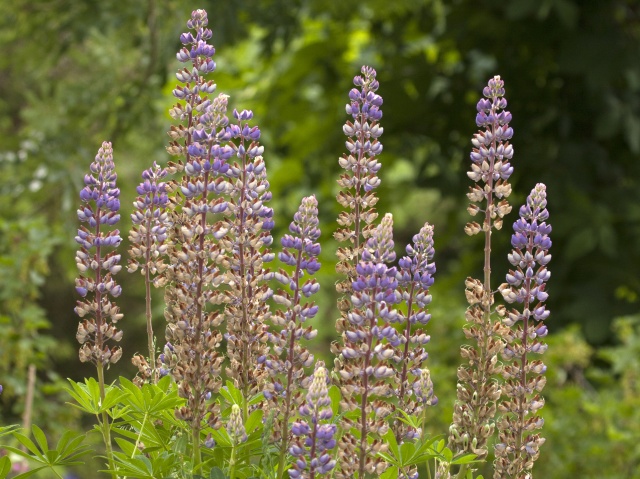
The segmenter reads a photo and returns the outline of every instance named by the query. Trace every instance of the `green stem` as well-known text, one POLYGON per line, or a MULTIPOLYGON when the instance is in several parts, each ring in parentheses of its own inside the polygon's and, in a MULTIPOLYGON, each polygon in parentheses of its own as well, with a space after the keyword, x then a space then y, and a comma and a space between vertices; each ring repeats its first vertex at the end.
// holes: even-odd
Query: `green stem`
MULTIPOLYGON (((110 469, 113 471, 111 475, 118 477, 116 470, 111 441, 109 419, 107 412, 103 411, 101 415, 103 420, 98 419, 101 427, 110 469)), ((101 407, 104 402, 106 394, 105 392, 104 371, 104 366, 101 361, 97 363, 97 372, 100 391, 101 403, 101 407)))
POLYGON ((463 479, 466 475, 468 468, 468 464, 463 464, 460 469, 457 475, 457 478, 459 479, 463 479))
POLYGON ((200 468, 201 464, 200 436, 200 428, 192 428, 193 450, 193 468, 195 472, 200 468))
POLYGON ((235 440, 232 444, 232 446, 231 455, 229 463, 229 479, 235 479, 235 473, 236 457, 235 459, 236 451, 236 447, 235 440))

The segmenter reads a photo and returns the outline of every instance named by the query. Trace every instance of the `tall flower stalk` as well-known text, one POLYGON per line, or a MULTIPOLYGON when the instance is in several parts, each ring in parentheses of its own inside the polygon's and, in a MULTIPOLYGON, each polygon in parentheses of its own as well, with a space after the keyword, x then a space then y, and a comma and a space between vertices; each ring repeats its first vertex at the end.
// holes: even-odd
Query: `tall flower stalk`
MULTIPOLYGON (((118 307, 110 298, 118 297, 121 293, 121 288, 112 277, 122 269, 119 263, 121 256, 115 250, 106 254, 106 250, 117 247, 121 242, 118 229, 110 229, 119 222, 120 216, 119 190, 116 186, 117 176, 113 159, 113 150, 110 142, 104 142, 90 166, 90 173, 84 176, 85 187, 80 191, 80 198, 83 204, 77 211, 79 221, 87 226, 81 225, 75 238, 80 247, 76 255, 76 263, 81 275, 75 281, 76 290, 83 299, 78 301, 74 312, 84 320, 79 324, 76 337, 81 345, 79 356, 81 362, 91 362, 96 366, 101 400, 105 399, 104 367, 117 362, 122 355, 122 349, 117 346, 111 347, 106 343, 112 340, 117 342, 121 340, 123 333, 115 326, 123 316, 118 307)), ((101 427, 111 469, 115 470, 110 434, 109 418, 106 411, 102 413, 101 427)))
MULTIPOLYGON (((351 89, 349 93, 350 102, 346 106, 346 113, 352 117, 343 127, 343 131, 348 138, 346 144, 348 152, 339 159, 339 165, 347 171, 337 180, 341 189, 337 196, 337 201, 345 209, 338 217, 339 228, 334 234, 336 241, 347 244, 338 249, 336 271, 343 277, 336 285, 337 293, 343 296, 338 299, 338 306, 341 316, 336 322, 336 330, 342 337, 342 345, 334 343, 331 350, 338 358, 336 362, 336 373, 344 375, 339 384, 343 395, 342 408, 357 409, 357 401, 352 397, 354 389, 350 382, 352 373, 344 371, 343 354, 351 340, 346 336, 351 327, 349 317, 352 308, 351 297, 353 293, 353 284, 357 277, 356 267, 361 259, 366 241, 376 227, 374 223, 378 215, 374 207, 378 200, 374 191, 380 183, 377 173, 381 166, 376 157, 382 152, 382 145, 378 139, 383 134, 383 129, 378 123, 382 116, 381 107, 383 100, 376 92, 379 87, 375 71, 372 67, 362 66, 361 75, 355 76, 353 82, 356 88, 351 89)), ((352 477, 356 470, 360 468, 357 440, 350 434, 343 434, 340 440, 341 457, 340 466, 336 473, 339 478, 352 477)))
POLYGON ((135 355, 132 361, 138 368, 140 376, 138 382, 151 381, 155 383, 158 379, 156 359, 156 349, 152 318, 151 303, 151 285, 159 287, 164 285, 166 279, 163 274, 167 266, 163 260, 167 250, 165 242, 167 235, 168 215, 166 211, 168 200, 166 183, 162 181, 167 175, 166 169, 161 168, 154 162, 153 167, 146 170, 142 173, 143 182, 139 184, 136 190, 139 195, 134 204, 135 211, 131 215, 133 226, 128 237, 131 243, 128 271, 133 272, 139 269, 145 278, 146 317, 148 350, 148 361, 141 355, 135 355))
POLYGON ((546 206, 546 188, 544 184, 537 184, 519 211, 520 218, 515 222, 511 243, 514 249, 507 258, 515 270, 510 270, 506 277, 507 282, 500 287, 500 292, 507 303, 520 304, 521 308, 508 310, 504 308, 499 309, 504 327, 503 336, 505 345, 502 355, 505 364, 502 368, 504 401, 498 406, 502 415, 499 422, 499 441, 495 447, 494 479, 511 478, 530 478, 533 465, 539 454, 539 448, 546 440, 534 432, 542 427, 544 421, 537 413, 544 404, 544 400, 539 394, 547 381, 543 375, 547 368, 542 361, 529 359, 532 354, 542 354, 548 346, 538 338, 545 338, 548 331, 544 322, 550 314, 545 305, 548 295, 545 290, 550 274, 546 266, 552 258, 549 252, 551 241, 549 237, 551 226, 546 223, 549 216, 546 206))
POLYGON ((180 38, 184 46, 177 54, 179 62, 190 63, 190 68, 181 69, 176 75, 181 84, 172 92, 179 101, 170 111, 170 115, 181 124, 168 131, 172 141, 167 150, 182 159, 169 164, 170 173, 183 172, 182 180, 173 180, 168 186, 170 196, 168 214, 172 226, 168 243, 168 267, 165 272, 166 332, 167 344, 161 357, 164 369, 170 371, 178 386, 179 395, 186 400, 186 404, 176 411, 176 417, 189 423, 192 434, 192 461, 195 471, 201 467, 201 431, 205 423, 216 428, 221 425, 217 403, 208 401, 220 388, 220 372, 223 356, 217 351, 222 341, 222 334, 216 329, 224 319, 217 311, 208 309, 208 305, 222 302, 218 289, 224 278, 214 263, 219 250, 215 240, 217 236, 211 224, 211 217, 227 210, 227 202, 220 196, 229 188, 225 175, 229 169, 227 161, 233 153, 232 148, 223 144, 229 139, 226 94, 212 99, 207 96, 215 91, 215 84, 204 77, 215 70, 215 62, 211 59, 216 50, 206 42, 213 34, 207 27, 208 21, 205 10, 195 10, 186 25, 192 32, 183 33, 180 38))
POLYGON ((391 214, 386 214, 381 223, 367 241, 356 269, 357 276, 353 283, 352 308, 347 317, 349 324, 343 334, 343 346, 336 361, 336 367, 342 392, 342 408, 348 410, 360 409, 360 418, 353 423, 345 418, 343 420, 345 432, 342 438, 343 447, 340 454, 341 477, 349 477, 356 470, 358 479, 364 479, 366 474, 381 474, 388 465, 376 454, 387 451, 387 446, 381 439, 388 429, 386 418, 391 414, 392 408, 388 401, 393 391, 393 384, 388 380, 395 379, 395 367, 391 362, 396 353, 395 349, 402 341, 392 324, 398 320, 398 312, 392 307, 402 299, 397 290, 397 268, 388 266, 395 258, 392 226, 393 220, 391 214), (351 427, 358 430, 357 437, 352 434, 351 427), (369 436, 374 439, 369 443, 369 436))
POLYGON ((272 344, 272 354, 258 359, 263 363, 271 379, 267 384, 264 393, 266 398, 274 402, 274 407, 279 413, 274 429, 274 439, 280 442, 280 449, 277 478, 283 478, 285 471, 285 462, 290 440, 290 429, 289 422, 304 399, 298 392, 304 383, 305 369, 313 364, 314 356, 300 344, 301 339, 312 340, 318 333, 310 326, 305 327, 304 323, 316 316, 319 307, 312 302, 305 302, 303 298, 308 298, 319 291, 320 285, 312 276, 320 269, 320 263, 316 260, 321 250, 318 240, 320 236, 317 202, 315 196, 304 197, 289 227, 290 234, 286 234, 281 241, 283 249, 278 255, 281 262, 294 269, 292 274, 282 269, 273 275, 281 284, 289 286, 291 293, 280 289, 273 297, 274 302, 283 305, 285 309, 276 311, 272 317, 273 326, 282 328, 279 333, 273 332, 268 335, 272 344), (305 275, 309 275, 309 279, 304 280, 305 275))
POLYGON ((500 387, 494 378, 499 372, 498 355, 502 348, 502 343, 496 335, 499 322, 494 322, 491 317, 494 299, 491 283, 491 231, 501 229, 504 216, 512 210, 505 198, 512 192, 508 180, 514 168, 509 163, 513 155, 513 149, 508 140, 514 135, 510 126, 511 114, 504 110, 507 106, 503 81, 496 75, 483 90, 484 98, 477 103, 476 125, 481 129, 472 138, 471 169, 468 173, 469 178, 476 183, 467 195, 471 202, 467 211, 473 216, 480 214, 484 216, 482 224, 471 222, 464 228, 467 235, 484 234, 484 274, 482 280, 470 278, 466 280, 466 295, 469 306, 466 313, 465 337, 475 340, 475 345, 461 347, 461 356, 469 363, 458 368, 457 396, 449 438, 449 445, 458 453, 473 453, 483 460, 487 454, 487 440, 493 434, 496 403, 500 395, 500 387))

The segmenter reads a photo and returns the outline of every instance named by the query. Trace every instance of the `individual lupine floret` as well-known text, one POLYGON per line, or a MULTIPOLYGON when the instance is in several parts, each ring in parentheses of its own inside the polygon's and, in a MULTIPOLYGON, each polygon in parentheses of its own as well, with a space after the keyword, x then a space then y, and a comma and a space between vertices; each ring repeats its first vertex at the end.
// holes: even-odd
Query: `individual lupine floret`
POLYGON ((352 477, 357 470, 359 479, 365 479, 365 473, 381 474, 388 465, 376 454, 387 451, 387 446, 380 438, 389 429, 386 419, 392 412, 392 406, 388 401, 395 389, 391 381, 396 377, 395 365, 391 363, 402 340, 392 324, 398 321, 398 313, 392 307, 402 299, 397 290, 397 268, 387 266, 395 257, 392 227, 393 221, 391 214, 386 214, 381 223, 367 241, 356 270, 358 275, 353 282, 352 308, 347 317, 348 324, 342 334, 342 346, 333 345, 332 350, 336 356, 336 369, 342 394, 341 409, 346 410, 360 409, 361 416, 357 423, 344 419, 345 431, 341 439, 340 470, 335 477, 344 478, 352 477), (352 426, 360 431, 357 440, 351 431, 352 426))
POLYGON ((281 241, 283 249, 278 255, 281 262, 294 269, 292 274, 283 269, 271 275, 282 284, 288 286, 291 292, 280 290, 273 296, 274 302, 283 305, 285 309, 276 311, 272 317, 272 324, 281 331, 269 333, 268 337, 272 345, 272 354, 257 359, 263 364, 271 379, 266 385, 265 397, 275 403, 274 411, 279 412, 273 431, 274 440, 281 442, 278 478, 283 477, 286 453, 290 439, 289 420, 302 402, 302 395, 296 392, 301 388, 305 373, 304 368, 311 366, 315 357, 300 343, 300 339, 312 340, 318 333, 310 326, 305 327, 304 323, 316 316, 319 307, 312 302, 304 302, 303 298, 308 298, 319 291, 320 285, 312 276, 321 268, 317 258, 321 250, 318 240, 320 236, 317 201, 315 196, 304 197, 289 227, 290 234, 286 234, 281 241), (304 280, 305 275, 310 279, 304 280))
POLYGON ((522 304, 521 310, 500 308, 499 312, 503 317, 505 346, 501 354, 505 363, 502 370, 504 381, 502 392, 506 399, 498 406, 502 416, 499 422, 499 441, 495 447, 495 479, 531 477, 532 466, 539 455, 539 447, 546 441, 534 432, 542 427, 544 421, 537 413, 544 404, 544 400, 539 394, 547 381, 543 375, 547 367, 539 360, 530 360, 529 354, 542 354, 548 348, 540 338, 547 336, 547 328, 544 322, 550 314, 544 303, 547 299, 546 283, 550 277, 547 265, 551 259, 549 252, 551 241, 549 237, 551 226, 546 223, 549 216, 546 206, 546 188, 544 184, 537 184, 519 211, 520 217, 515 223, 511 243, 514 249, 508 257, 509 261, 514 267, 506 276, 507 281, 499 289, 506 302, 522 304))
POLYGON ((375 93, 379 87, 375 69, 363 65, 360 75, 354 77, 354 85, 358 88, 353 88, 349 93, 350 102, 346 106, 346 113, 352 117, 343 127, 343 131, 347 137, 346 145, 348 152, 339 159, 339 165, 347 171, 337 180, 341 189, 337 196, 338 203, 346 210, 340 213, 338 220, 340 227, 334 234, 336 241, 348 244, 339 248, 337 252, 338 262, 335 270, 345 277, 336 284, 337 292, 346 295, 337 302, 342 318, 337 327, 340 333, 350 306, 349 300, 352 290, 352 283, 356 276, 355 268, 360 259, 365 242, 375 227, 374 222, 378 215, 374 207, 378 200, 374 191, 380 184, 380 179, 376 176, 381 166, 376 157, 382 152, 382 145, 378 139, 383 134, 383 129, 378 123, 382 116, 381 106, 383 102, 382 97, 375 93))
POLYGON ((158 287, 165 285, 166 279, 162 273, 167 269, 163 259, 168 250, 165 242, 167 235, 168 216, 166 211, 168 200, 166 183, 162 181, 167 175, 166 169, 160 167, 154 161, 153 166, 142 173, 143 182, 139 184, 136 190, 139 196, 134 203, 135 212, 131 214, 133 226, 128 237, 131 243, 128 271, 133 272, 139 269, 145 277, 147 334, 149 355, 148 360, 140 354, 136 354, 131 361, 139 368, 139 376, 135 379, 138 384, 151 380, 156 382, 158 378, 156 371, 155 340, 153 330, 151 307, 151 285, 158 287))
POLYGON ((120 341, 123 333, 115 326, 123 316, 109 297, 118 297, 121 293, 121 288, 112 277, 122 268, 118 263, 122 257, 115 250, 105 254, 105 249, 116 248, 121 242, 118 229, 111 229, 120 219, 119 190, 116 186, 117 175, 114 168, 112 144, 104 141, 90 167, 91 174, 85 175, 84 181, 85 186, 79 194, 83 205, 77 211, 79 220, 89 226, 81 225, 74 240, 81 245, 76 255, 76 263, 81 275, 75 281, 76 291, 85 299, 77 301, 75 312, 84 320, 79 324, 76 337, 82 346, 79 355, 81 362, 93 362, 97 367, 100 376, 104 366, 118 361, 122 355, 122 349, 117 346, 111 348, 106 344, 109 340, 120 341))
MULTIPOLYGON (((398 310, 398 321, 403 323, 404 332, 397 354, 401 366, 398 375, 396 394, 398 398, 398 408, 409 415, 422 416, 425 407, 436 403, 437 399, 433 394, 433 385, 431 384, 431 397, 424 401, 426 384, 422 384, 424 371, 429 371, 422 365, 428 356, 424 348, 431 338, 421 327, 412 333, 412 327, 416 325, 425 326, 432 319, 426 308, 432 301, 428 290, 434 282, 433 276, 436 270, 435 264, 432 260, 435 252, 433 246, 433 226, 426 223, 413 238, 413 245, 407 245, 406 250, 407 256, 400 259, 397 279, 402 300, 407 304, 407 313, 398 310), (422 387, 415 387, 421 383, 422 387)), ((410 430, 406 424, 398 420, 394 424, 394 432, 398 441, 415 438, 419 431, 410 430)))
POLYGON ((186 404, 176 411, 176 417, 189 423, 193 437, 193 464, 196 469, 201 462, 200 445, 200 432, 205 421, 213 427, 220 427, 218 404, 209 400, 220 388, 220 372, 223 356, 217 351, 222 341, 222 334, 216 330, 223 320, 222 315, 207 306, 222 302, 219 289, 224 277, 214 263, 220 251, 210 217, 227 210, 227 203, 222 196, 229 186, 225 176, 229 168, 227 161, 234 151, 224 143, 230 138, 227 132, 227 95, 221 95, 211 100, 208 95, 214 92, 215 84, 204 77, 216 68, 212 59, 215 49, 206 42, 213 35, 207 27, 207 13, 203 10, 195 10, 186 25, 194 32, 183 33, 180 38, 184 46, 177 55, 179 61, 192 64, 176 73, 181 85, 172 92, 179 101, 170 111, 170 115, 182 124, 170 128, 169 135, 172 140, 167 150, 171 154, 182 158, 178 161, 169 163, 168 172, 183 172, 182 178, 168 183, 167 188, 170 194, 167 215, 172 226, 168 231, 167 248, 169 265, 165 271, 166 333, 168 344, 163 355, 162 371, 169 371, 177 382, 179 395, 186 399, 186 404))
POLYGON ((294 423, 292 427, 293 435, 297 438, 290 448, 290 452, 295 459, 293 466, 288 472, 291 479, 314 479, 328 474, 334 469, 336 462, 332 456, 331 451, 336 445, 335 435, 337 429, 337 425, 327 423, 332 417, 331 400, 329 396, 327 387, 328 381, 327 372, 322 361, 318 361, 313 376, 306 398, 306 403, 299 408, 300 415, 309 419, 302 419, 294 423))
MULTIPOLYGON (((264 368, 255 368, 259 358, 266 356, 268 352, 266 323, 271 315, 268 300, 273 293, 267 284, 269 273, 263 264, 273 260, 274 255, 268 248, 273 240, 270 232, 274 225, 272 208, 265 206, 271 198, 265 164, 262 155, 264 148, 259 144, 260 132, 259 127, 248 125, 254 114, 250 110, 233 111, 236 122, 225 129, 230 140, 228 144, 236 158, 227 174, 229 178, 228 197, 229 214, 215 226, 214 236, 218 238, 222 251, 216 260, 224 270, 224 283, 229 287, 225 292, 226 307, 224 313, 227 323, 227 351, 231 362, 227 372, 247 399, 263 391, 267 377, 264 368)), ((245 421, 248 417, 248 408, 242 414, 245 421)))
POLYGON ((464 329, 466 338, 475 340, 476 346, 465 345, 461 349, 461 356, 469 363, 458 368, 457 399, 454 408, 453 423, 450 428, 449 445, 457 453, 470 452, 482 459, 487 455, 487 439, 493 434, 496 403, 500 395, 499 384, 492 378, 500 372, 498 357, 503 343, 496 336, 501 326, 499 322, 492 321, 491 316, 494 299, 491 284, 490 269, 491 235, 492 229, 501 229, 504 216, 512 210, 505 198, 512 192, 508 180, 513 170, 510 161, 513 155, 513 148, 509 142, 514 132, 509 125, 511 114, 504 110, 507 106, 503 81, 496 75, 483 90, 484 98, 478 101, 476 123, 482 129, 475 134, 472 143, 474 147, 470 156, 472 164, 468 176, 476 183, 467 195, 471 202, 467 211, 473 216, 479 213, 484 215, 483 223, 471 222, 465 228, 465 232, 470 235, 484 232, 484 276, 482 281, 471 278, 466 279, 466 294, 469 305, 465 315, 467 322, 464 329))

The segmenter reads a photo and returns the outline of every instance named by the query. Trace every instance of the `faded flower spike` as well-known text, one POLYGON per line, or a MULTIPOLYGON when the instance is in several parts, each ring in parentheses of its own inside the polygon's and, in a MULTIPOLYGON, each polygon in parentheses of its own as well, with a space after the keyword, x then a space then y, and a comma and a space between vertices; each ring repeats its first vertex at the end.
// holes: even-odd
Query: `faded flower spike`
POLYGON ((300 415, 309 419, 295 422, 292 427, 293 435, 297 438, 289 451, 296 459, 292 468, 288 471, 290 479, 314 479, 330 473, 337 464, 330 453, 337 443, 334 438, 337 429, 337 425, 325 423, 333 417, 327 386, 328 381, 327 372, 323 362, 319 361, 314 372, 312 381, 306 396, 306 404, 302 405, 299 410, 300 415))
POLYGON ((133 204, 135 212, 131 214, 133 226, 128 237, 131 243, 128 271, 133 272, 140 268, 141 272, 145 277, 146 295, 146 310, 148 349, 149 353, 148 360, 137 353, 131 361, 138 367, 140 376, 135 381, 139 383, 151 379, 157 381, 154 337, 151 310, 151 284, 157 287, 163 286, 166 282, 166 278, 162 274, 166 268, 163 259, 168 250, 165 242, 167 235, 168 215, 166 210, 168 205, 167 184, 162 181, 167 175, 166 169, 162 169, 154 162, 153 167, 146 170, 142 173, 143 182, 139 184, 136 190, 139 196, 133 204))
POLYGON ((178 60, 190 64, 175 75, 180 83, 172 93, 179 100, 168 113, 179 124, 171 126, 169 133, 171 141, 166 151, 179 158, 177 162, 170 162, 167 168, 168 173, 182 172, 182 177, 167 183, 168 200, 167 211, 170 227, 167 232, 167 267, 163 275, 167 284, 165 289, 166 346, 162 355, 160 373, 170 372, 177 384, 179 396, 187 400, 176 412, 176 417, 189 423, 192 434, 192 461, 195 468, 201 465, 201 430, 205 423, 214 428, 220 427, 219 404, 209 399, 220 389, 220 370, 224 357, 218 350, 222 342, 222 333, 216 329, 224 320, 221 311, 213 306, 224 301, 220 287, 224 279, 215 261, 221 252, 212 223, 215 214, 226 212, 228 204, 222 196, 229 189, 226 174, 229 170, 228 160, 234 152, 226 143, 229 139, 226 95, 209 98, 217 86, 205 77, 216 69, 212 57, 216 49, 207 43, 213 34, 207 27, 207 13, 203 10, 195 10, 187 24, 190 32, 183 33, 180 38, 184 46, 178 54, 178 60))
POLYGON ((541 428, 544 422, 537 412, 544 404, 544 400, 539 394, 547 381, 543 375, 547 367, 539 360, 530 361, 529 354, 542 354, 548 347, 540 338, 547 336, 547 328, 544 322, 550 314, 544 304, 548 296, 545 289, 550 273, 546 266, 552 258, 548 251, 551 246, 550 234, 551 226, 546 223, 549 216, 546 206, 546 188, 544 184, 537 184, 519 211, 520 217, 514 224, 514 232, 511 242, 514 249, 508 258, 515 269, 508 272, 506 282, 499 289, 506 302, 522 304, 521 310, 501 308, 499 312, 503 317, 505 346, 501 356, 505 362, 502 373, 504 379, 503 394, 506 399, 498 406, 501 413, 499 441, 495 447, 495 479, 530 477, 534 461, 539 457, 539 448, 546 440, 533 432, 541 428))
POLYGON ((90 168, 91 174, 85 175, 84 182, 85 186, 80 193, 80 198, 83 204, 77 211, 79 221, 89 226, 81 225, 74 240, 81 245, 76 255, 76 263, 81 275, 76 280, 76 291, 85 299, 78 301, 75 311, 81 318, 89 317, 79 324, 76 336, 81 345, 79 357, 82 362, 90 361, 97 365, 100 372, 104 365, 117 362, 123 353, 120 347, 109 348, 106 344, 108 340, 120 341, 123 333, 114 326, 122 317, 118 307, 108 298, 120 296, 121 288, 112 277, 122 268, 118 263, 122 256, 114 251, 105 254, 105 249, 117 247, 121 241, 118 229, 108 230, 120 220, 119 210, 120 206, 119 197, 120 192, 116 185, 117 176, 114 169, 113 152, 111 142, 104 142, 90 168))

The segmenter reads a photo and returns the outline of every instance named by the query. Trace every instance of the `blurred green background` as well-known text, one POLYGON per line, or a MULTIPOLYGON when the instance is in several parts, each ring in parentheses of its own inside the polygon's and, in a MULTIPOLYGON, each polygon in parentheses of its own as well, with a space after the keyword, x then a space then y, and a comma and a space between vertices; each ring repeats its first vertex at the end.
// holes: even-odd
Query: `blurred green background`
MULTIPOLYGON (((39 368, 35 418, 52 432, 81 420, 62 404, 61 377, 78 379, 94 372, 77 361, 74 279, 76 211, 83 175, 103 139, 113 141, 123 205, 122 237, 131 226, 128 214, 140 173, 154 161, 166 165, 165 148, 180 35, 193 8, 207 9, 216 47, 218 91, 230 94, 232 107, 253 109, 262 132, 276 218, 275 238, 280 238, 304 194, 318 196, 324 239, 320 333, 314 352, 328 359, 328 343, 335 338, 334 251, 338 157, 345 151, 342 127, 350 82, 363 63, 378 69, 384 128, 379 211, 394 213, 398 253, 426 220, 435 225, 437 273, 433 294, 430 359, 440 403, 433 411, 433 434, 444 433, 450 422, 464 310, 463 278, 481 275, 481 243, 464 235, 468 159, 477 101, 486 81, 497 73, 505 80, 515 146, 512 204, 519 205, 537 182, 547 183, 553 240, 549 306, 551 310, 544 433, 547 441, 536 469, 539 478, 639 478, 640 456, 640 203, 640 2, 633 0, 442 0, 238 0, 234 1, 0 0, 0 361, 0 411, 3 424, 20 422, 29 363, 39 368)), ((145 349, 143 284, 141 275, 118 274, 124 292, 118 302, 125 315, 125 358, 145 349)), ((496 287, 505 275, 513 210, 502 232, 494 235, 493 269, 496 287)), ((133 368, 124 358, 107 376, 133 375, 133 368)), ((154 300, 160 344, 163 338, 161 295, 154 300)))

